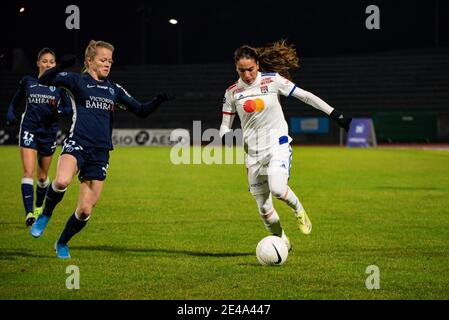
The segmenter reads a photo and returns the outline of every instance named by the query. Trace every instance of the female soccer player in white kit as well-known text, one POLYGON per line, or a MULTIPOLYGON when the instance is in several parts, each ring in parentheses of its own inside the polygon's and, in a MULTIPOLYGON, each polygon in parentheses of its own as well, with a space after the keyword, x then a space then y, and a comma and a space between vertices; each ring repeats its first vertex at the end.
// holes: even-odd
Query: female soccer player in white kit
POLYGON ((293 209, 300 229, 304 234, 310 234, 312 227, 311 222, 298 198, 288 185, 292 152, 290 144, 292 139, 288 134, 288 128, 279 99, 279 95, 292 96, 324 112, 336 121, 338 125, 348 131, 351 120, 308 91, 302 90, 289 80, 288 69, 299 67, 296 51, 292 46, 287 45, 283 40, 268 47, 254 48, 246 45, 239 48, 235 51, 234 60, 239 79, 226 90, 223 105, 223 116, 220 132, 221 137, 230 132, 236 112, 241 121, 246 159, 247 174, 250 192, 256 200, 260 215, 265 226, 270 233, 283 238, 290 251, 291 245, 280 224, 279 217, 273 206, 272 195, 284 202, 293 209))

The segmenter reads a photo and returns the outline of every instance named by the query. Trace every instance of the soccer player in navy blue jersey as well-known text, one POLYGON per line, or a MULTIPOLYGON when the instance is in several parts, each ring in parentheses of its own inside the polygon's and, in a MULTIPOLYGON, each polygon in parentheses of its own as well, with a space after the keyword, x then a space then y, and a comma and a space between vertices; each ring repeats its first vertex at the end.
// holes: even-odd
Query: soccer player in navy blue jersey
MULTIPOLYGON (((42 211, 42 206, 49 183, 48 171, 51 164, 53 154, 56 148, 56 137, 58 129, 58 111, 67 110, 67 105, 70 101, 66 93, 62 89, 51 86, 46 86, 38 83, 38 79, 31 76, 25 76, 19 83, 19 87, 9 106, 7 114, 7 119, 8 125, 14 125, 17 121, 15 111, 24 98, 26 102, 26 108, 22 115, 20 124, 19 141, 20 151, 23 167, 23 175, 21 183, 21 189, 26 218, 25 224, 28 226, 32 225, 37 217, 42 211), (34 212, 33 210, 34 190, 33 190, 36 159, 38 164, 37 177, 36 200, 34 212)), ((37 64, 40 77, 46 70, 55 66, 55 54, 50 48, 44 48, 38 53, 37 64)))
POLYGON ((67 244, 74 235, 83 229, 91 215, 92 211, 100 196, 107 173, 109 158, 109 151, 113 149, 112 140, 112 125, 115 106, 119 105, 143 118, 148 116, 163 102, 172 98, 165 94, 158 94, 152 101, 145 103, 140 103, 119 85, 111 82, 107 78, 111 70, 114 47, 110 43, 91 40, 85 51, 85 72, 81 74, 63 72, 57 67, 50 70, 39 79, 40 82, 66 88, 72 93, 73 117, 70 133, 64 144, 58 163, 56 176, 47 193, 44 210, 32 227, 30 233, 37 238, 41 235, 49 221, 55 206, 62 200, 64 193, 77 172, 80 182, 79 196, 76 209, 67 222, 65 227, 55 245, 57 257, 62 258, 70 258, 69 250, 67 244))

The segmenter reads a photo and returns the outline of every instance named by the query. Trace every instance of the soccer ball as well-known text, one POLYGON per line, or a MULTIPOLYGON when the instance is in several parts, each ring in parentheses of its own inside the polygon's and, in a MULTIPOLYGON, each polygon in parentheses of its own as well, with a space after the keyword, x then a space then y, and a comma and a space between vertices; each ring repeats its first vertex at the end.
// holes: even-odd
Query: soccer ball
POLYGON ((259 262, 263 265, 282 265, 287 260, 288 254, 288 249, 285 243, 280 237, 276 236, 267 236, 261 240, 258 244, 256 248, 256 256, 259 262))

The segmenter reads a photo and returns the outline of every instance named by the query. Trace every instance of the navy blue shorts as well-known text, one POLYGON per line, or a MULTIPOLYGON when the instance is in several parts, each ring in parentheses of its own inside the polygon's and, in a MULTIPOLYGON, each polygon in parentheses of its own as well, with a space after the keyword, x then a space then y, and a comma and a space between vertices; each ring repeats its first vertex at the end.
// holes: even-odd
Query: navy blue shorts
POLYGON ((56 149, 57 145, 56 138, 57 132, 53 131, 45 132, 35 132, 31 130, 27 130, 26 128, 21 128, 19 135, 19 146, 25 148, 29 148, 37 150, 40 155, 45 156, 49 156, 53 155, 56 149))
POLYGON ((109 149, 104 149, 88 147, 83 147, 70 138, 69 138, 64 141, 64 145, 61 154, 70 154, 76 158, 79 172, 78 177, 80 181, 89 180, 95 180, 104 181, 106 178, 107 171, 109 163, 109 149))

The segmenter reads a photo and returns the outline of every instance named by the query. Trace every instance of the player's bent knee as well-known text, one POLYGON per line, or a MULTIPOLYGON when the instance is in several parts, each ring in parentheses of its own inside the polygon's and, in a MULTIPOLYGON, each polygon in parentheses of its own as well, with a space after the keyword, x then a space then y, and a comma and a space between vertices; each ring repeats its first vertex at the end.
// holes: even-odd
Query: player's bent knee
POLYGON ((53 185, 54 185, 55 188, 59 190, 63 190, 67 188, 69 184, 67 181, 61 181, 55 180, 53 185))
POLYGON ((286 186, 277 186, 271 187, 270 185, 270 191, 274 197, 279 198, 277 199, 283 198, 287 189, 286 186))
POLYGON ((269 212, 273 207, 272 201, 270 195, 270 193, 263 193, 265 194, 261 194, 253 195, 257 203, 257 204, 260 214, 264 214, 269 212))
POLYGON ((77 214, 77 218, 80 220, 85 221, 89 219, 90 217, 92 212, 91 207, 82 207, 79 211, 77 210, 79 213, 77 214))
POLYGON ((34 171, 31 169, 25 169, 23 173, 23 178, 34 179, 34 171))
POLYGON ((85 212, 83 211, 79 216, 81 220, 85 221, 89 219, 91 215, 91 212, 85 212))
POLYGON ((53 183, 56 188, 60 190, 66 189, 69 185, 71 181, 71 179, 66 178, 56 177, 56 178, 53 183))
POLYGON ((38 183, 39 181, 42 185, 43 184, 47 182, 48 175, 40 175, 38 178, 38 183))
POLYGON ((269 188, 272 195, 277 198, 281 198, 281 199, 285 197, 285 194, 288 189, 287 186, 288 181, 288 177, 284 175, 280 174, 272 174, 269 178, 269 188))
POLYGON ((273 207, 271 201, 270 203, 266 203, 259 207, 259 212, 262 214, 268 213, 273 207))

